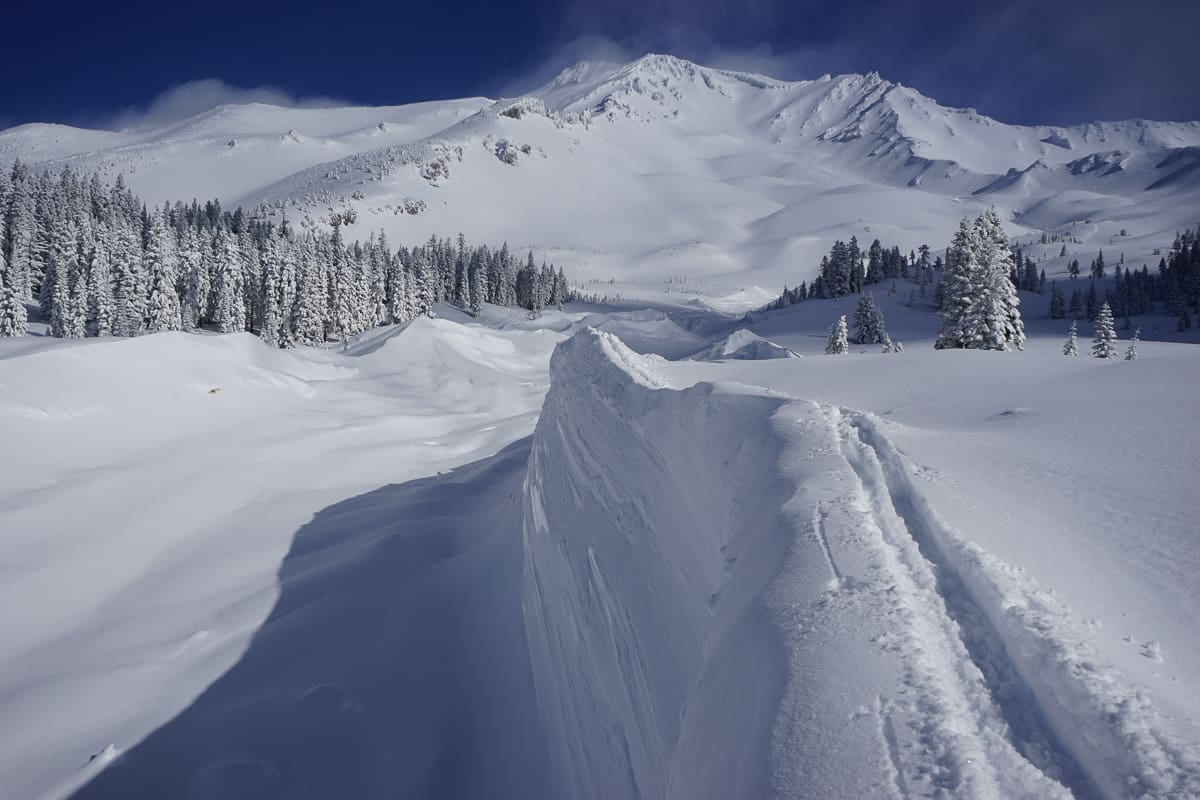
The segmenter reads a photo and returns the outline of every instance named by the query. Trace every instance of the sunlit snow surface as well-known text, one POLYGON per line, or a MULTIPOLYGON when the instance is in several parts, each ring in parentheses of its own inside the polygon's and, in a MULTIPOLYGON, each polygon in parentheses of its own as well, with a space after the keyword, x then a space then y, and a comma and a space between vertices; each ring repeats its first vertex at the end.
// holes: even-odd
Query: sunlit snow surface
POLYGON ((822 356, 824 324, 852 301, 816 301, 746 322, 680 305, 662 312, 552 312, 536 321, 510 310, 487 309, 481 324, 443 307, 445 318, 378 330, 330 350, 270 351, 249 335, 164 335, 77 344, 37 338, 0 342, 0 427, 9 453, 0 480, 0 601, 6 612, 0 658, 0 772, 14 797, 168 797, 488 796, 705 797, 764 796, 1185 797, 1198 791, 1198 514, 1194 489, 1200 444, 1185 398, 1194 391, 1200 353, 1193 345, 1146 341, 1137 362, 1062 357, 1057 336, 1034 334, 1025 353, 935 352, 929 344, 936 320, 883 296, 881 303, 906 353, 822 356), (805 358, 708 362, 636 355, 616 336, 680 358, 745 326, 805 358))

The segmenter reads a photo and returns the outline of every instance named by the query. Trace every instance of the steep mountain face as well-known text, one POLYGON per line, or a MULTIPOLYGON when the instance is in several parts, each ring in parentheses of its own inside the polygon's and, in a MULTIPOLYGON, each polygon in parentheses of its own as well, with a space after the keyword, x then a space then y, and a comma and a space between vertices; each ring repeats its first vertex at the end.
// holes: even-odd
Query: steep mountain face
POLYGON ((1136 121, 1029 127, 1003 124, 969 109, 950 109, 876 74, 829 76, 799 83, 705 67, 671 56, 649 55, 625 65, 581 62, 526 97, 495 101, 479 98, 385 108, 290 109, 259 105, 221 107, 165 128, 115 133, 30 124, 0 134, 0 157, 118 174, 150 201, 212 197, 318 225, 344 206, 358 211, 357 236, 380 228, 400 242, 467 231, 474 237, 532 245, 585 277, 654 281, 681 276, 705 282, 709 292, 796 280, 798 265, 814 265, 834 237, 941 246, 961 216, 995 205, 1017 233, 1055 232, 1102 245, 1123 229, 1147 252, 1190 223, 1200 203, 1200 124, 1136 121))

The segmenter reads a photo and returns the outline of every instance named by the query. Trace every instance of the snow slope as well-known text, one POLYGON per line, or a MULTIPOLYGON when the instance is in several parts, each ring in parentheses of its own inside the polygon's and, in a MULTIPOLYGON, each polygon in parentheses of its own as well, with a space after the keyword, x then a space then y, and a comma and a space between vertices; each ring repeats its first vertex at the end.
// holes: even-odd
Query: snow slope
POLYGON ((707 296, 768 291, 809 278, 833 238, 879 239, 907 250, 925 242, 940 249, 961 217, 995 204, 1017 233, 1055 232, 1081 239, 1084 254, 1106 246, 1124 229, 1121 246, 1138 255, 1168 244, 1175 231, 1195 224, 1200 201, 1200 122, 1133 121, 1055 127, 1006 125, 969 109, 951 109, 875 74, 830 76, 798 83, 708 68, 670 56, 650 55, 622 66, 580 63, 525 98, 495 100, 476 98, 389 108, 288 109, 261 105, 224 106, 162 129, 110 132, 31 124, 0 133, 0 159, 125 174, 130 185, 150 202, 216 196, 227 206, 265 204, 266 212, 318 223, 345 206, 359 211, 352 235, 385 228, 392 241, 414 242, 466 230, 473 239, 535 247, 581 280, 617 278, 629 298, 667 278, 686 278, 707 296))
POLYGON ((329 797, 336 787, 361 797, 402 788, 436 796, 453 785, 470 795, 473 778, 517 792, 537 784, 537 729, 504 704, 486 714, 508 734, 529 728, 527 737, 492 736, 473 716, 496 698, 530 692, 518 616, 519 524, 497 525, 524 475, 521 439, 531 432, 545 386, 545 362, 559 335, 543 331, 497 332, 441 320, 424 320, 385 330, 360 354, 306 349, 273 351, 249 334, 224 336, 165 334, 67 347, 47 338, 0 341, 0 428, 8 457, 0 469, 0 604, 4 606, 0 656, 0 768, 6 798, 61 797, 96 774, 89 757, 126 754, 85 796, 329 797), (473 671, 462 648, 488 651, 487 671, 473 671), (486 516, 489 524, 459 523, 441 511, 486 516), (440 473, 504 453, 464 472, 440 473), (473 777, 463 778, 455 764, 470 765, 473 777))
POLYGON ((1186 403, 1200 365, 1197 347, 1150 341, 1134 363, 1065 358, 1036 324, 1025 353, 941 352, 928 346, 935 318, 881 295, 892 333, 908 342, 904 355, 821 356, 824 324, 839 304, 813 301, 747 323, 805 358, 709 362, 638 355, 619 338, 683 359, 699 339, 718 347, 738 321, 695 304, 607 315, 580 308, 531 320, 505 309, 378 329, 332 350, 271 351, 251 336, 161 334, 130 340, 66 342, 35 337, 0 343, 0 430, 13 458, 0 466, 0 603, 6 610, 0 664, 0 764, 7 791, 20 798, 377 796, 668 797, 1188 797, 1200 795, 1200 697, 1195 492, 1200 443, 1186 403))

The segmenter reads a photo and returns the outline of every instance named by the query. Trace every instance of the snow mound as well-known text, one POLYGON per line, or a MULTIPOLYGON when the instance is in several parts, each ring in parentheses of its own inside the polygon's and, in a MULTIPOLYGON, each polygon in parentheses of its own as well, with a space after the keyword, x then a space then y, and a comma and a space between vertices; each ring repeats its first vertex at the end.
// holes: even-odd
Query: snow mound
POLYGON ((799 358, 798 354, 789 349, 757 335, 746 329, 739 329, 691 357, 692 360, 705 361, 716 361, 733 359, 744 360, 779 359, 784 358, 799 358))

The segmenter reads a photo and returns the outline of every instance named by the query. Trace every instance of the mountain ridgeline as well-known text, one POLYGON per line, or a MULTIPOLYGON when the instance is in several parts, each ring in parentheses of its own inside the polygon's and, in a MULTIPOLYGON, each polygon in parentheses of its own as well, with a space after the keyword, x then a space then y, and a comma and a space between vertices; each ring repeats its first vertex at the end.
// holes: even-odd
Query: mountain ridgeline
POLYGON ((1130 255, 1168 247, 1176 231, 1195 226, 1200 197, 1200 123, 1133 120, 1060 126, 1010 125, 969 109, 950 108, 877 74, 828 75, 795 82, 707 67, 666 55, 649 55, 626 64, 580 63, 522 97, 457 99, 390 107, 290 108, 260 104, 226 105, 168 124, 114 132, 35 123, 0 132, 0 158, 60 171, 63 166, 113 182, 119 174, 152 208, 181 196, 218 198, 225 208, 255 209, 276 223, 321 226, 352 211, 361 226, 401 243, 468 232, 479 242, 519 242, 549 253, 579 279, 654 282, 682 272, 713 294, 813 279, 812 273, 794 275, 797 261, 815 266, 832 240, 882 241, 908 252, 923 242, 949 242, 960 219, 995 207, 1012 237, 1065 236, 1087 248, 1087 259, 1118 236, 1130 255))

